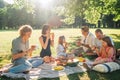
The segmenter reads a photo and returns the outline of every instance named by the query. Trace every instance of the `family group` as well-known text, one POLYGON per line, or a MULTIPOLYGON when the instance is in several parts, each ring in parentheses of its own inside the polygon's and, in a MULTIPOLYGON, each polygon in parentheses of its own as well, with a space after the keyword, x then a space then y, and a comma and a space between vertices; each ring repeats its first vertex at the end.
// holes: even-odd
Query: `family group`
POLYGON ((47 63, 57 61, 58 63, 56 64, 60 65, 61 64, 59 60, 61 59, 65 59, 66 60, 70 59, 72 60, 74 56, 80 56, 82 52, 83 52, 89 55, 97 55, 97 58, 93 61, 95 62, 89 63, 85 63, 84 66, 87 67, 91 66, 91 67, 97 64, 108 62, 111 62, 115 60, 115 50, 114 43, 111 37, 104 35, 101 29, 96 29, 95 32, 95 36, 89 31, 89 27, 87 26, 83 26, 81 29, 82 37, 75 42, 77 43, 76 45, 80 48, 76 49, 73 49, 70 54, 72 55, 67 54, 67 52, 66 51, 69 46, 70 45, 66 42, 65 37, 64 35, 59 36, 58 43, 58 47, 57 45, 56 51, 57 55, 56 58, 54 58, 52 57, 51 48, 49 47, 54 46, 54 33, 51 33, 51 29, 50 25, 46 24, 44 26, 43 24, 42 33, 41 31, 42 35, 39 37, 39 41, 40 43, 42 48, 40 52, 40 56, 33 59, 31 55, 34 50, 35 50, 36 46, 34 45, 30 46, 29 43, 29 39, 31 36, 33 30, 31 26, 29 25, 24 25, 19 28, 19 34, 20 34, 17 38, 13 39, 12 44, 11 52, 12 54, 12 62, 13 66, 6 70, 1 70, 1 74, 3 72, 20 73, 28 73, 31 69, 32 68, 36 68, 45 62, 47 63))

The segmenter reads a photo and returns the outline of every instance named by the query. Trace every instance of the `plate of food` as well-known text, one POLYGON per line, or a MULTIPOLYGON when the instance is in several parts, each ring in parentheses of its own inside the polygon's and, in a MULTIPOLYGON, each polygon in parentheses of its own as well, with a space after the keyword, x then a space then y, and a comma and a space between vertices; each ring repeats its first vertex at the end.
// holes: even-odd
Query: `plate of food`
POLYGON ((51 69, 55 71, 60 71, 66 69, 62 66, 56 66, 51 69))
POLYGON ((81 57, 76 58, 80 61, 78 62, 85 62, 86 61, 85 58, 81 57))
POLYGON ((76 67, 78 65, 79 61, 68 61, 67 64, 67 66, 74 67, 76 67))

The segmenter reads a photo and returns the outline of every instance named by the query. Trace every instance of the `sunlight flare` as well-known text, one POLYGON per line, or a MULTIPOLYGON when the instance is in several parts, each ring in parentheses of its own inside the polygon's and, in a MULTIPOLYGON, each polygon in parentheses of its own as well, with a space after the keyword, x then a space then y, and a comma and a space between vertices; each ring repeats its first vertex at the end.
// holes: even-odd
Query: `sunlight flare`
POLYGON ((53 0, 39 0, 40 5, 44 8, 45 8, 49 9, 52 5, 53 4, 53 0))
POLYGON ((9 4, 13 4, 15 2, 12 0, 3 0, 9 4))

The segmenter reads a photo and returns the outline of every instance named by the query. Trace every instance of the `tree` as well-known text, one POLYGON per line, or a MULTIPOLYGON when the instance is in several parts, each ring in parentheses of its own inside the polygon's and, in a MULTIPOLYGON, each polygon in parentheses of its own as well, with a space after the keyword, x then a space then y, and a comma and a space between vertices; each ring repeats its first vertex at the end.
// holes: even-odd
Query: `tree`
POLYGON ((82 18, 82 20, 86 19, 86 22, 93 24, 97 24, 99 20, 101 22, 105 14, 106 15, 112 15, 110 14, 114 15, 114 17, 110 16, 109 16, 112 20, 110 21, 114 22, 116 19, 116 21, 120 19, 120 14, 119 14, 120 12, 119 7, 120 9, 119 3, 120 5, 120 0, 73 0, 75 1, 71 0, 67 0, 65 7, 66 12, 70 17, 70 15, 75 16, 83 17, 82 18))

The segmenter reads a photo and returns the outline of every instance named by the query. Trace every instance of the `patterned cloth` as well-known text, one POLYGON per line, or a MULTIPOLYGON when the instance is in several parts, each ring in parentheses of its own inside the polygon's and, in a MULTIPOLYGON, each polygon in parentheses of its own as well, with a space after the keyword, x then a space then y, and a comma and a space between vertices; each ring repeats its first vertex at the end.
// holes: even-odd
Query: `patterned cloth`
POLYGON ((54 71, 53 68, 55 65, 52 63, 45 63, 41 65, 37 68, 30 69, 32 70, 28 73, 30 74, 17 73, 19 74, 9 73, 5 73, 1 74, 4 75, 8 77, 15 78, 25 78, 27 80, 37 79, 44 78, 53 78, 67 75, 75 73, 84 72, 87 70, 81 66, 80 67, 81 63, 80 65, 79 63, 77 67, 71 67, 67 66, 63 69, 65 70, 58 71, 54 71))

